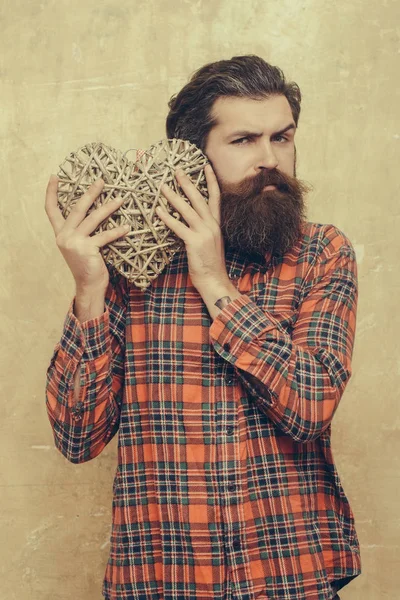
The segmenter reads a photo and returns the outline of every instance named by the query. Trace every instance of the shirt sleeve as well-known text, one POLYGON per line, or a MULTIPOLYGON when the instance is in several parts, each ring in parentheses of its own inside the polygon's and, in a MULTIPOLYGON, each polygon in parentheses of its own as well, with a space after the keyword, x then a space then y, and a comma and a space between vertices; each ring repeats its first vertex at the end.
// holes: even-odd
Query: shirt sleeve
POLYGON ((316 262, 309 270, 303 282, 301 298, 295 323, 289 334, 273 315, 264 311, 246 295, 234 300, 219 313, 211 326, 210 333, 215 350, 236 368, 240 379, 258 406, 283 432, 299 442, 306 442, 317 438, 330 424, 345 388, 351 376, 351 361, 355 335, 358 288, 356 257, 350 241, 336 227, 329 226, 316 262))
POLYGON ((56 345, 47 371, 46 392, 46 408, 53 431, 56 446, 67 459, 75 463, 84 462, 93 458, 101 452, 118 430, 124 378, 125 330, 125 322, 127 294, 126 280, 122 281, 123 277, 115 277, 110 283, 106 293, 104 313, 100 316, 81 323, 73 313, 75 297, 71 302, 64 324, 61 339, 56 345), (80 384, 80 394, 77 403, 74 397, 74 376, 79 365, 81 365, 80 384))

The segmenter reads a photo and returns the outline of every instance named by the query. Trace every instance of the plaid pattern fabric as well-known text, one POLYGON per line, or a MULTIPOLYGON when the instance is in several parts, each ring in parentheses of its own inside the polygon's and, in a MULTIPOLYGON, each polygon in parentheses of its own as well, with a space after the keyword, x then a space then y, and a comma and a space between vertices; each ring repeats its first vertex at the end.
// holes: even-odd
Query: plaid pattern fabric
POLYGON ((330 600, 340 588, 361 572, 359 547, 353 515, 335 467, 330 442, 331 422, 351 373, 357 299, 357 270, 353 245, 335 226, 306 222, 301 240, 283 257, 267 255, 265 262, 247 262, 237 253, 226 253, 228 274, 242 295, 227 305, 213 322, 190 279, 185 251, 180 252, 146 291, 136 289, 114 273, 109 284, 104 315, 81 324, 74 315, 71 301, 60 342, 56 346, 47 373, 46 399, 56 446, 68 460, 77 463, 95 458, 119 430, 118 460, 113 489, 113 517, 110 554, 103 584, 103 596, 109 600, 260 600, 271 598, 286 600, 330 600), (74 401, 73 376, 82 361, 80 400, 74 401))

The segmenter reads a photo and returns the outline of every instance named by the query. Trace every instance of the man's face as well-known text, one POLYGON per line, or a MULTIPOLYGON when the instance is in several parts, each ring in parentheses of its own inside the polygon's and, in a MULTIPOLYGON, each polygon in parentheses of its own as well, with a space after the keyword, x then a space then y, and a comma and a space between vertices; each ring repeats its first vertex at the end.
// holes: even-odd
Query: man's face
POLYGON ((296 128, 290 106, 285 96, 280 95, 261 100, 231 97, 219 97, 212 106, 212 113, 217 122, 208 135, 205 152, 212 165, 221 189, 221 228, 226 244, 251 255, 262 255, 271 250, 283 253, 293 245, 300 233, 304 210, 303 195, 307 190, 307 186, 295 178, 295 150, 294 139, 296 128))
POLYGON ((261 100, 254 100, 246 98, 226 97, 219 97, 215 102, 212 108, 212 113, 218 123, 209 133, 205 152, 221 182, 228 184, 241 183, 244 179, 254 177, 263 169, 271 169, 276 168, 290 176, 294 176, 294 139, 296 128, 290 106, 285 96, 280 95, 261 100), (292 127, 284 133, 277 135, 288 127, 292 127))

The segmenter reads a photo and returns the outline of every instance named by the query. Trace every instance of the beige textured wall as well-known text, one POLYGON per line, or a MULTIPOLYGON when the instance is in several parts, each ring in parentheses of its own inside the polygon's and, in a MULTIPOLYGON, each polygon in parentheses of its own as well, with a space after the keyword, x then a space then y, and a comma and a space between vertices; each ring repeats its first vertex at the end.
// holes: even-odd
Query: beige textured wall
POLYGON ((359 266, 360 296, 353 376, 333 423, 333 447, 339 472, 354 512, 361 545, 364 573, 340 594, 344 600, 399 600, 399 478, 400 446, 398 325, 399 321, 399 143, 399 3, 395 0, 349 0, 338 5, 328 0, 151 0, 143 3, 136 0, 22 0, 3 1, 0 8, 0 36, 1 234, 1 350, 2 372, 0 437, 1 491, 0 600, 99 600, 108 549, 111 515, 111 488, 116 459, 116 440, 94 461, 78 466, 70 464, 55 450, 44 404, 45 371, 73 293, 73 280, 55 245, 52 231, 44 211, 44 193, 48 178, 68 153, 91 141, 99 140, 122 149, 143 147, 163 137, 168 98, 185 83, 190 73, 206 62, 253 52, 276 64, 301 86, 304 98, 297 140, 299 158, 298 175, 313 183, 315 189, 309 198, 309 219, 341 227, 355 245, 359 266))

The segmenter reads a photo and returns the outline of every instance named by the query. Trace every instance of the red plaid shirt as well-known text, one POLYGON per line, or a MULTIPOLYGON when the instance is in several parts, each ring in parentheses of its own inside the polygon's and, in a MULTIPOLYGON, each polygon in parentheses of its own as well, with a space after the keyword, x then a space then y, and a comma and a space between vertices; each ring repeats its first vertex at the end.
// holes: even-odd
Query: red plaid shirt
POLYGON ((168 267, 144 292, 128 284, 127 280, 114 274, 108 288, 104 315, 81 324, 74 315, 72 301, 47 373, 47 408, 57 447, 70 462, 82 462, 97 457, 118 430, 118 464, 114 480, 113 517, 110 554, 102 591, 108 600, 261 600, 269 598, 288 600, 326 600, 360 573, 360 555, 353 515, 334 464, 330 442, 331 422, 350 376, 357 306, 357 271, 353 246, 337 227, 308 222, 297 245, 282 257, 267 255, 265 262, 248 263, 237 253, 227 253, 227 272, 242 295, 226 306, 212 322, 205 305, 190 281, 185 251, 177 253, 168 267), (79 363, 83 364, 79 403, 74 401, 73 378, 79 363))

